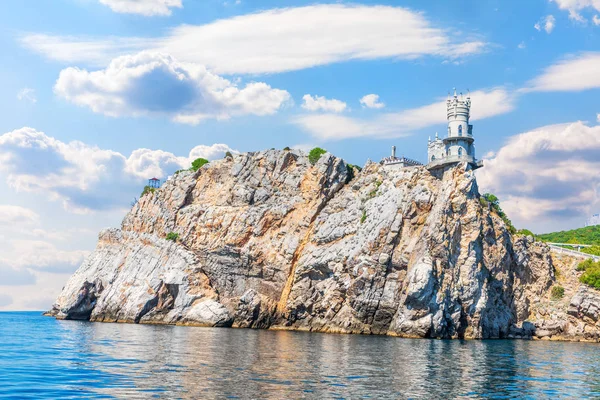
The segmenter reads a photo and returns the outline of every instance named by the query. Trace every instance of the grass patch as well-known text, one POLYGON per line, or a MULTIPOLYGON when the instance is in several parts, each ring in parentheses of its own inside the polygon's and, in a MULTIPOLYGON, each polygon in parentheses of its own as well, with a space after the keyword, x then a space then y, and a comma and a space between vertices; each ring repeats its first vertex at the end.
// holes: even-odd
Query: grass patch
POLYGON ((362 215, 360 221, 361 224, 363 224, 366 220, 367 217, 366 210, 363 210, 362 215))
POLYGON ((173 242, 177 242, 179 238, 179 234, 174 232, 169 232, 166 236, 166 240, 173 241, 173 242))
POLYGON ((557 285, 556 285, 552 287, 551 292, 551 299, 554 300, 559 300, 563 298, 564 296, 565 291, 564 287, 557 285))

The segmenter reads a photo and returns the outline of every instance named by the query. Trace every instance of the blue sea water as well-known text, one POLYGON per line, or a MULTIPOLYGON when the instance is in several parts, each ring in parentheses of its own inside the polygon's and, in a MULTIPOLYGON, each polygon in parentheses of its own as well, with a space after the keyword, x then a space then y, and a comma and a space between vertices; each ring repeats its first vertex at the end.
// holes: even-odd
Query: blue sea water
POLYGON ((60 321, 29 312, 0 313, 0 398, 183 398, 206 399, 239 398, 247 399, 408 398, 600 398, 600 344, 527 341, 470 341, 414 340, 386 337, 231 329, 93 323, 73 321, 60 321))

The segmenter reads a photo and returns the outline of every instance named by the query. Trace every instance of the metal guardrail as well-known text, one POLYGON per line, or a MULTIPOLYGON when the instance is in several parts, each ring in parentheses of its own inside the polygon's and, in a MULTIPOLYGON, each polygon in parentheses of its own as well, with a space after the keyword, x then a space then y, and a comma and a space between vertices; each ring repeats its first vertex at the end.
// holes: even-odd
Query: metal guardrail
POLYGON ((592 245, 581 244, 563 243, 558 243, 548 242, 546 243, 550 245, 563 246, 567 246, 571 247, 578 248, 592 247, 592 245))
POLYGON ((562 247, 554 245, 554 244, 547 243, 550 248, 556 252, 571 255, 577 257, 588 259, 590 258, 594 260, 595 261, 600 261, 600 256, 597 256, 573 250, 566 249, 562 247))

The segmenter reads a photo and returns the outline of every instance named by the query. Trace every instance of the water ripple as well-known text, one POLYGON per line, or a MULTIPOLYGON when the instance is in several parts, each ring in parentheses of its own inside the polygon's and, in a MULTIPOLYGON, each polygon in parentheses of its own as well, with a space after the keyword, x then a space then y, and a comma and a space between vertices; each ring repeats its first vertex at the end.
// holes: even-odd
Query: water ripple
POLYGON ((518 341, 464 341, 410 340, 386 337, 314 334, 309 333, 115 324, 95 324, 73 321, 58 321, 32 313, 0 313, 0 397, 23 398, 152 398, 313 399, 336 398, 348 399, 425 398, 600 398, 600 348, 597 344, 518 341))

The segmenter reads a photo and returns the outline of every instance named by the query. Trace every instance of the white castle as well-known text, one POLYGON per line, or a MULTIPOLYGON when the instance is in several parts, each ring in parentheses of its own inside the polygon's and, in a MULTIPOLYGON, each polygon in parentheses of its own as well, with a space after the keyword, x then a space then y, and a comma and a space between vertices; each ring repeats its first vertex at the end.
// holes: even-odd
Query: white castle
MULTIPOLYGON (((448 132, 446 137, 442 139, 439 138, 437 133, 433 141, 429 137, 428 148, 427 168, 431 170, 442 168, 462 162, 467 162, 474 170, 483 166, 482 161, 477 161, 475 157, 475 150, 473 134, 473 126, 469 124, 471 102, 469 94, 464 100, 461 92, 459 99, 455 88, 453 98, 449 97, 446 103, 447 107, 448 132)), ((392 165, 403 167, 418 165, 423 165, 415 160, 396 157, 396 147, 392 146, 392 156, 384 158, 381 163, 385 165, 392 165)))

